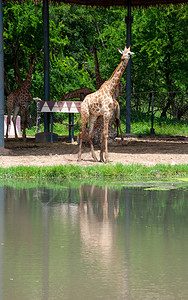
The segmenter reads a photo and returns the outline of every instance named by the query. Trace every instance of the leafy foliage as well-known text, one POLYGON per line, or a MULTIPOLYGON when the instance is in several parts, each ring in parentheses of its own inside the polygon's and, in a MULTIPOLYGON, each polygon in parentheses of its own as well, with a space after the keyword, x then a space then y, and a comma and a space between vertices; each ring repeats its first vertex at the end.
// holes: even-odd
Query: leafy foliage
MULTIPOLYGON (((59 5, 50 4, 49 8, 50 56, 50 99, 54 101, 61 101, 61 95, 75 89, 88 86, 92 91, 96 91, 94 58, 91 50, 92 46, 97 46, 101 75, 103 79, 108 79, 120 61, 121 57, 116 48, 123 48, 126 43, 126 28, 125 17, 127 13, 126 9, 113 7, 107 10, 100 8, 94 8, 82 6, 73 6, 65 4, 59 5)), ((187 47, 188 9, 187 5, 174 6, 170 5, 163 7, 151 7, 147 9, 136 9, 132 12, 134 21, 132 25, 132 50, 136 53, 132 59, 132 84, 133 94, 144 92, 157 91, 169 93, 167 97, 160 98, 155 101, 155 106, 163 116, 168 116, 169 112, 174 118, 180 119, 186 116, 188 110, 187 89, 187 47)), ((33 95, 43 98, 43 83, 44 79, 43 62, 43 39, 42 4, 35 5, 31 0, 22 3, 6 0, 4 4, 4 34, 5 78, 8 82, 9 92, 15 89, 19 80, 25 79, 29 66, 28 59, 31 54, 35 54, 38 59, 34 71, 31 91, 33 95)), ((143 111, 143 104, 149 104, 149 98, 145 98, 139 105, 139 109, 143 111)), ((125 106, 125 88, 120 100, 122 107, 125 106)), ((36 105, 32 106, 32 115, 36 113, 36 105)), ((132 101, 134 106, 137 100, 134 96, 132 101)), ((121 81, 125 84, 125 73, 121 81)))

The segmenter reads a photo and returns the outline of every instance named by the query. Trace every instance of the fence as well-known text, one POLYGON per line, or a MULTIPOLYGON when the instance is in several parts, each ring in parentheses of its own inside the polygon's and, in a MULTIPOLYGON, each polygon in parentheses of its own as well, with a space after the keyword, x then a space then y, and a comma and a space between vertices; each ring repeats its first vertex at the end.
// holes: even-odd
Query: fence
POLYGON ((165 92, 151 91, 147 91, 149 92, 133 92, 132 95, 132 109, 149 113, 154 113, 159 112, 159 116, 164 117, 168 116, 179 119, 179 120, 186 115, 187 115, 188 111, 188 92, 184 91, 180 92, 175 91, 165 92))

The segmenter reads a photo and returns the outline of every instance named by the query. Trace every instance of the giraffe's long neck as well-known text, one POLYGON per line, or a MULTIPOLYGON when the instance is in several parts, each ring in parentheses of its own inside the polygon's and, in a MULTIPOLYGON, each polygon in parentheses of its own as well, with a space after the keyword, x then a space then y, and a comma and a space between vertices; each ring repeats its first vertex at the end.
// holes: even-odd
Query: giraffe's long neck
POLYGON ((117 88, 119 85, 123 74, 125 70, 129 60, 129 57, 125 59, 121 61, 121 62, 115 70, 110 78, 106 83, 107 87, 108 85, 108 90, 112 95, 113 96, 115 95, 117 88))
POLYGON ((86 95, 91 93, 92 91, 91 92, 90 88, 86 88, 88 87, 84 88, 77 89, 69 93, 62 95, 62 99, 61 99, 62 101, 76 98, 80 98, 83 93, 85 97, 86 95))
POLYGON ((30 65, 28 73, 26 78, 22 84, 22 87, 24 84, 24 88, 28 90, 30 90, 31 86, 32 75, 34 66, 34 62, 33 61, 30 65))
POLYGON ((93 47, 93 51, 95 60, 95 74, 97 89, 99 89, 104 82, 104 81, 101 76, 100 74, 99 65, 97 53, 97 51, 95 47, 93 47))

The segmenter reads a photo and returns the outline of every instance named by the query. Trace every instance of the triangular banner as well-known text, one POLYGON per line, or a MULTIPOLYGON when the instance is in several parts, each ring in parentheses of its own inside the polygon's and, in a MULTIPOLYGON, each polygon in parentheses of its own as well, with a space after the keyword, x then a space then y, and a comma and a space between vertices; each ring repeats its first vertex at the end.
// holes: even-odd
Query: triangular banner
POLYGON ((66 102, 65 101, 62 109, 62 112, 69 112, 66 102))
POLYGON ((64 105, 64 101, 59 101, 58 100, 57 105, 60 112, 62 110, 64 105))
POLYGON ((54 106, 52 110, 52 112, 59 112, 59 108, 57 102, 56 103, 55 101, 54 106))
POLYGON ((50 110, 51 111, 52 111, 55 103, 54 101, 48 101, 47 103, 50 110))
POLYGON ((44 103, 44 101, 40 101, 40 112, 42 110, 44 103))
POLYGON ((69 113, 70 112, 72 104, 72 102, 67 102, 69 101, 66 102, 68 109, 69 113))
POLYGON ((73 113, 77 113, 78 112, 77 108, 74 101, 73 103, 72 101, 72 104, 70 112, 73 113))
POLYGON ((76 107, 78 112, 80 112, 81 106, 81 102, 75 102, 76 107))
POLYGON ((44 101, 41 111, 42 112, 50 112, 49 105, 48 107, 47 101, 44 101))
POLYGON ((75 113, 80 113, 81 101, 45 101, 41 101, 40 104, 39 108, 41 112, 50 112, 75 113))

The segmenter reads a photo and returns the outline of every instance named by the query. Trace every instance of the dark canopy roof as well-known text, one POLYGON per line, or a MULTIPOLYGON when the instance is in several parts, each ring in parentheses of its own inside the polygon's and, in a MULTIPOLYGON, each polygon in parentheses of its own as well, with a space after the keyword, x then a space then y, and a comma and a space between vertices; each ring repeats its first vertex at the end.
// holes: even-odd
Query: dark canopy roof
MULTIPOLYGON (((55 2, 62 2, 72 4, 94 6, 101 6, 105 7, 116 6, 127 6, 127 0, 55 0, 55 2)), ((171 4, 169 3, 175 4, 188 3, 188 1, 186 0, 143 0, 132 0, 131 2, 131 6, 140 7, 145 7, 164 4, 164 5, 171 4)))

